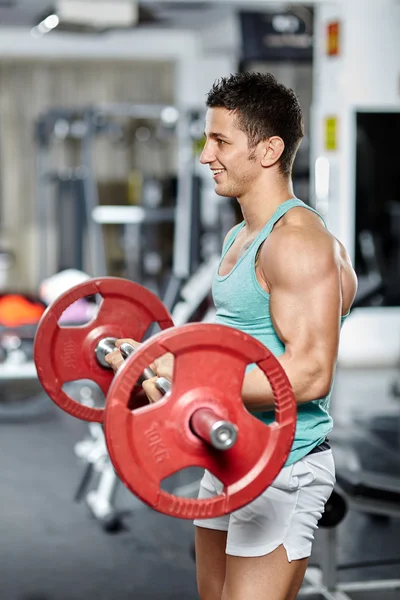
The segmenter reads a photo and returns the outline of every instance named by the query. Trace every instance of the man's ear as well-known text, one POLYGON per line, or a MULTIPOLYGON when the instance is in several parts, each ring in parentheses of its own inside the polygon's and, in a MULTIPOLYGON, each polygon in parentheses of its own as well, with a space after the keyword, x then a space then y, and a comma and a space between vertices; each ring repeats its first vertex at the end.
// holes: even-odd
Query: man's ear
POLYGON ((285 146, 283 140, 278 136, 273 136, 265 141, 261 160, 262 166, 267 167, 273 166, 280 158, 284 150, 285 146))

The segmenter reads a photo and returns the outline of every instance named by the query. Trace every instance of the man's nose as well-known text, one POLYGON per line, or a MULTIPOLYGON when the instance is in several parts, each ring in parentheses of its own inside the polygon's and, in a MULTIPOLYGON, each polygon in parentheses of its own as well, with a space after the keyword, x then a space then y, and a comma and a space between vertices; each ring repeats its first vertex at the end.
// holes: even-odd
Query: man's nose
POLYGON ((215 156, 210 145, 208 141, 207 141, 204 146, 203 150, 200 156, 200 160, 201 164, 209 164, 215 160, 215 156))

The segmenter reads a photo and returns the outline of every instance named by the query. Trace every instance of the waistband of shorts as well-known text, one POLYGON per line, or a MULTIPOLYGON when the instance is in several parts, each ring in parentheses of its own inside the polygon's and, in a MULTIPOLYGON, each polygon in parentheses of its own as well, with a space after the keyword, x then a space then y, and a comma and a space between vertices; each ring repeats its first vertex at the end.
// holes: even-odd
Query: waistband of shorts
POLYGON ((325 440, 325 441, 313 448, 307 455, 311 455, 312 454, 322 452, 331 449, 331 447, 327 440, 325 440))

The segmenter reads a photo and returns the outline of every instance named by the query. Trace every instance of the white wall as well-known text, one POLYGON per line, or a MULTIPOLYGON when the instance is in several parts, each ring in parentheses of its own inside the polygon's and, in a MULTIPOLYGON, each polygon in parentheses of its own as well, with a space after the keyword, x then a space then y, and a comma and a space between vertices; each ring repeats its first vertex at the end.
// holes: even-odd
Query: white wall
POLYGON ((367 307, 356 309, 344 324, 341 334, 339 364, 346 367, 380 368, 389 366, 398 368, 400 361, 400 308, 394 307, 367 307))
MULTIPOLYGON (((312 148, 312 165, 318 157, 326 157, 330 164, 330 192, 328 210, 326 217, 330 229, 344 244, 353 259, 355 248, 355 161, 356 139, 355 114, 358 109, 381 110, 400 110, 400 4, 394 0, 344 0, 333 2, 321 2, 316 6, 313 125, 312 148), (326 53, 326 31, 328 23, 337 20, 341 23, 340 56, 330 58, 326 53), (338 151, 326 151, 324 119, 329 116, 337 117, 338 124, 338 151)), ((395 364, 400 356, 400 309, 375 308, 354 310, 343 330, 339 360, 345 365, 364 364, 395 364)))
POLYGON ((34 38, 28 30, 22 29, 0 28, 0 57, 29 58, 39 58, 59 60, 75 59, 133 60, 160 60, 177 59, 184 53, 188 56, 197 52, 197 36, 190 32, 181 30, 157 30, 156 34, 150 29, 140 29, 128 32, 113 32, 102 35, 80 35, 54 31, 41 38, 34 38))
POLYGON ((168 29, 140 29, 129 32, 121 32, 98 36, 85 36, 54 32, 42 38, 34 38, 28 30, 0 28, 0 58, 14 59, 77 60, 133 60, 150 61, 155 59, 175 61, 176 65, 176 104, 183 106, 203 106, 205 94, 215 79, 236 69, 239 39, 233 14, 229 14, 213 26, 212 31, 200 32, 168 29), (216 46, 209 43, 211 39, 222 40, 216 46))
POLYGON ((319 3, 316 8, 315 33, 314 96, 313 110, 314 118, 312 152, 313 161, 320 156, 328 157, 331 167, 331 190, 327 220, 331 229, 345 244, 352 257, 354 256, 354 229, 355 137, 354 116, 357 109, 362 108, 374 109, 384 108, 400 110, 400 4, 393 0, 381 0, 374 2, 367 0, 344 0, 332 3, 319 3), (327 23, 336 20, 341 23, 342 31, 340 56, 331 58, 325 53, 327 23), (336 152, 326 151, 324 145, 324 119, 328 116, 336 116, 338 120, 338 148, 336 152))

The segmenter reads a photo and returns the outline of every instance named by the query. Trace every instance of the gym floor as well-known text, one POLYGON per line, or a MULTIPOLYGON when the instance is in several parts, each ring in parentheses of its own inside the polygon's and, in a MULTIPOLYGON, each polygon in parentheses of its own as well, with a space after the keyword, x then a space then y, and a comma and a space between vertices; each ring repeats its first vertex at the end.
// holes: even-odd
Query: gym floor
MULTIPOLYGON (((2 475, 0 526, 0 574, 1 600, 157 600, 196 599, 195 568, 190 552, 193 539, 192 522, 169 518, 146 507, 120 486, 116 500, 117 507, 124 513, 124 529, 114 534, 103 532, 84 504, 74 502, 74 495, 84 468, 73 452, 74 444, 83 439, 87 432, 87 425, 63 413, 50 402, 39 416, 28 419, 0 419, 0 471, 2 475)), ((372 518, 368 515, 350 511, 338 528, 338 561, 340 565, 386 559, 392 564, 376 567, 345 569, 339 573, 342 581, 397 577, 400 569, 400 520, 372 518)), ((400 407, 388 394, 389 385, 395 376, 394 371, 338 371, 333 408, 338 423, 360 427, 359 418, 379 412, 400 414, 400 407)), ((320 541, 317 536, 311 563, 317 563, 320 541)), ((193 474, 183 472, 179 484, 187 483, 193 474)), ((31 383, 26 393, 38 394, 37 383, 31 383)), ((3 389, 2 398, 12 390, 12 383, 3 389)))

